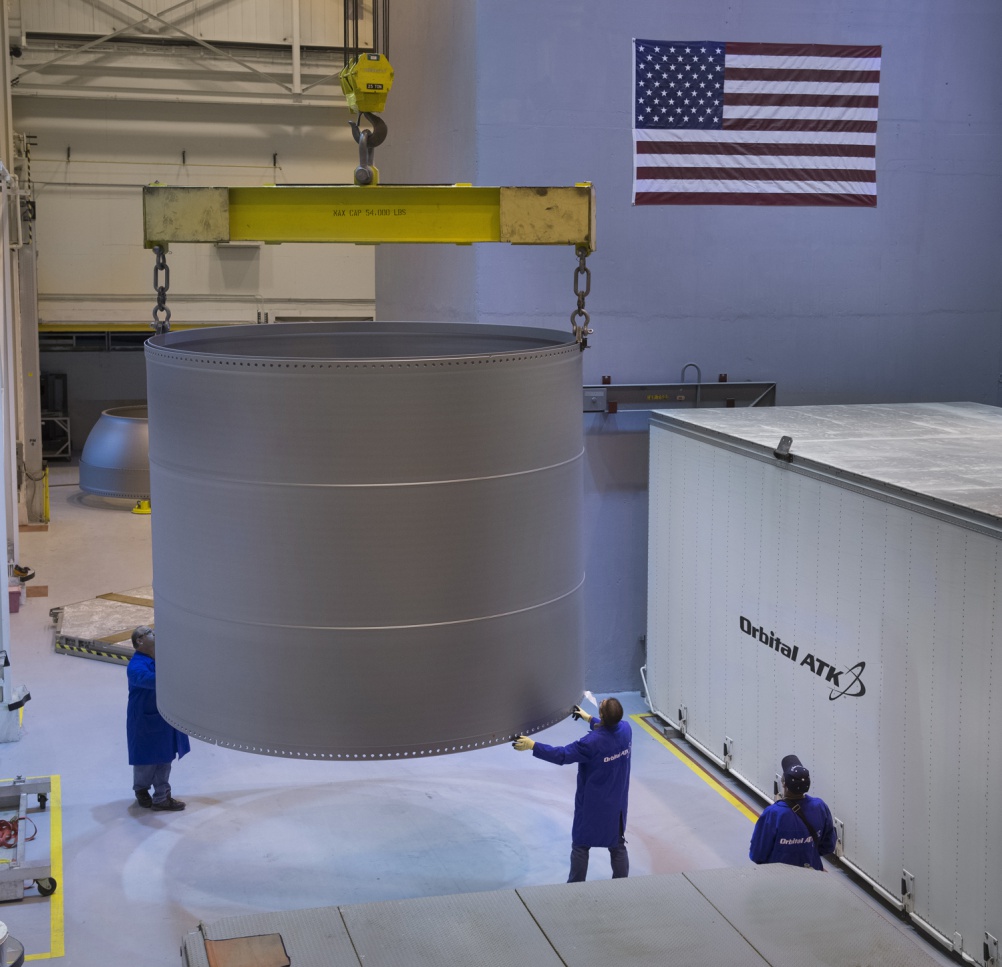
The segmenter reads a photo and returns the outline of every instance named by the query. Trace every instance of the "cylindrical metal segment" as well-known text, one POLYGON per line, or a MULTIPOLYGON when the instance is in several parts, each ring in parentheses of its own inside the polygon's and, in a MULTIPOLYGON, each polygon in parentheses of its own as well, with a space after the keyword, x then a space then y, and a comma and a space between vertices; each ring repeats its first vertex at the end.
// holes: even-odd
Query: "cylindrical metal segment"
POLYGON ((108 409, 103 412, 88 435, 79 463, 79 484, 82 491, 101 496, 144 499, 150 496, 150 481, 148 447, 148 423, 146 406, 128 406, 108 409))
POLYGON ((159 709, 171 723, 198 738, 252 752, 309 758, 371 759, 442 754, 495 744, 558 722, 581 695, 582 479, 581 361, 572 335, 534 328, 404 322, 396 323, 312 323, 167 332, 146 342, 159 709))

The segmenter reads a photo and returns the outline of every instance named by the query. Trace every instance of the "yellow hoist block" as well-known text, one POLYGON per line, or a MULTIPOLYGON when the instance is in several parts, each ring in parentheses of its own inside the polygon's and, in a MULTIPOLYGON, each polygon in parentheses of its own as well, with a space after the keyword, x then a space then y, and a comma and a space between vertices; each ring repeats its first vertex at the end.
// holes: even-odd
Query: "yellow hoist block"
POLYGON ((387 96, 392 85, 394 73, 390 63, 384 55, 379 53, 368 53, 360 55, 356 60, 348 62, 339 75, 340 83, 350 109, 353 113, 377 113, 384 110, 387 96))

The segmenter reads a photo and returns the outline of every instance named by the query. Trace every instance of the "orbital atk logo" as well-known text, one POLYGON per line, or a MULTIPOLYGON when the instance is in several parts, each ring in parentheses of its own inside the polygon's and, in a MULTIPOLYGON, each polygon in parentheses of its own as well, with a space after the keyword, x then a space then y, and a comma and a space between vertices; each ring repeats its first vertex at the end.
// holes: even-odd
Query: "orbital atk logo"
POLYGON ((834 700, 843 696, 859 698, 865 694, 866 690, 861 676, 865 668, 865 662, 861 661, 850 668, 838 670, 835 665, 811 653, 806 653, 801 659, 799 646, 786 644, 772 631, 767 631, 761 626, 756 627, 749 618, 741 616, 739 620, 741 631, 760 642, 784 657, 798 663, 800 667, 808 669, 830 687, 829 700, 834 700))

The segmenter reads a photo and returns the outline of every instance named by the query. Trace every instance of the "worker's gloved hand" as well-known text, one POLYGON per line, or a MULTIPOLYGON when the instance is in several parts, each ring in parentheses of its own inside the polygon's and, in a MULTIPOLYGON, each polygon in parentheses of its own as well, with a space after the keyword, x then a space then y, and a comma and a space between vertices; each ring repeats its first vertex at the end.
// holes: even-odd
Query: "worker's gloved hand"
POLYGON ((575 705, 571 711, 572 717, 574 720, 583 719, 589 723, 593 717, 590 714, 586 712, 579 706, 575 705))
POLYGON ((523 735, 518 735, 511 745, 518 751, 529 751, 534 747, 535 743, 533 739, 523 735))

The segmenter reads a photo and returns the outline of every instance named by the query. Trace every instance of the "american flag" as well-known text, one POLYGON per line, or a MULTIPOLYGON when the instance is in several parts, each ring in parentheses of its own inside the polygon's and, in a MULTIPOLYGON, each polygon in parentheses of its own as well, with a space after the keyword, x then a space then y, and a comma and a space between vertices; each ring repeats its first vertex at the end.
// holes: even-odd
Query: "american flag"
POLYGON ((855 46, 634 40, 634 203, 638 205, 690 204, 877 206, 875 152, 881 47, 855 46))

